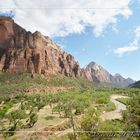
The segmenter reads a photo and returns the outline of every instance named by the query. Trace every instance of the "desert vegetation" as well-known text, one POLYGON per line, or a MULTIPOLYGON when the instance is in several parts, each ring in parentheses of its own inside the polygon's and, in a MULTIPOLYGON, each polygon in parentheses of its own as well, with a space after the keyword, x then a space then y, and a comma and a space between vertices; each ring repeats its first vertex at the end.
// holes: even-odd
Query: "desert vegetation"
MULTIPOLYGON (((18 75, 13 75, 0 73, 0 131, 1 139, 22 139, 25 135, 31 138, 36 138, 43 137, 52 140, 60 139, 61 140, 87 140, 96 139, 93 134, 94 132, 105 131, 109 131, 113 132, 120 131, 140 131, 140 90, 131 88, 115 88, 97 87, 92 83, 82 78, 70 78, 59 75, 54 78, 49 77, 48 79, 40 76, 36 76, 35 78, 31 78, 31 75, 27 73, 18 75), (115 104, 110 100, 111 95, 115 95, 113 94, 125 96, 129 98, 121 98, 115 99, 118 101, 126 105, 127 110, 121 111, 122 117, 121 119, 117 119, 109 120, 102 121, 100 117, 101 114, 115 110, 116 108, 115 104), (52 88, 54 90, 49 90, 52 88)), ((119 138, 119 134, 114 137, 119 138)), ((126 136, 125 138, 132 139, 126 136)), ((109 139, 113 139, 112 137, 109 139)))

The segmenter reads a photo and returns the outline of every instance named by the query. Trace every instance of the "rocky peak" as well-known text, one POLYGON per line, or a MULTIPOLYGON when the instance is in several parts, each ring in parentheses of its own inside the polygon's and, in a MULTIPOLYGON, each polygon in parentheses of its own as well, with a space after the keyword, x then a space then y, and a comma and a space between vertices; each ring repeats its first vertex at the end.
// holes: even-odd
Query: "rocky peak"
POLYGON ((88 68, 91 68, 97 71, 101 69, 102 69, 102 67, 94 62, 91 62, 88 66, 88 68))
POLYGON ((131 84, 135 83, 136 81, 131 78, 128 77, 126 80, 131 84))
POLYGON ((114 75, 114 79, 119 82, 125 81, 126 79, 121 76, 121 75, 117 73, 117 74, 114 75))
POLYGON ((28 32, 24 29, 15 23, 11 18, 7 17, 0 17, 0 70, 5 71, 12 72, 10 73, 27 72, 42 74, 47 75, 53 74, 57 74, 59 73, 64 74, 67 76, 80 76, 81 74, 81 70, 77 61, 75 61, 74 57, 71 55, 67 53, 62 51, 58 45, 53 42, 50 38, 45 36, 38 31, 34 32, 35 33, 28 32))
POLYGON ((97 64, 93 61, 89 63, 88 66, 93 66, 97 64))
POLYGON ((91 62, 91 64, 90 62, 84 70, 85 74, 85 75, 87 78, 88 79, 91 81, 95 81, 97 82, 110 84, 120 86, 127 86, 133 82, 134 82, 133 80, 129 81, 131 80, 126 79, 119 74, 118 73, 113 76, 112 74, 111 74, 105 69, 101 66, 95 63, 96 62, 91 62))
MULTIPOLYGON (((129 77, 126 79, 134 82, 134 80, 131 78, 129 77)), ((135 81, 135 82, 136 82, 137 81, 135 81)))
POLYGON ((113 76, 116 77, 123 77, 118 73, 117 73, 113 76))
POLYGON ((86 66, 88 67, 85 68, 85 74, 88 79, 92 81, 107 82, 110 80, 110 76, 109 72, 106 71, 103 67, 99 65, 94 62, 90 62, 92 63, 88 63, 90 64, 86 66))

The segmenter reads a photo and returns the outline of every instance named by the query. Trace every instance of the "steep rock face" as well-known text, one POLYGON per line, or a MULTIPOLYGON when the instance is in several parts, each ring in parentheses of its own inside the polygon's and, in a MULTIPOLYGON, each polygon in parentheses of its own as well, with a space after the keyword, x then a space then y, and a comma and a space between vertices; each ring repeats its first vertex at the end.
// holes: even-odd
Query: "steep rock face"
POLYGON ((95 81, 97 82, 110 84, 120 86, 128 86, 128 85, 133 83, 134 82, 131 78, 131 81, 130 78, 126 79, 124 78, 119 74, 115 74, 114 76, 111 74, 101 66, 95 63, 96 62, 91 62, 91 64, 90 62, 84 70, 85 74, 85 75, 87 78, 88 79, 91 81, 95 81))
POLYGON ((98 65, 94 62, 92 62, 88 65, 87 66, 85 70, 85 74, 87 78, 91 81, 104 82, 111 82, 110 76, 109 72, 108 72, 103 68, 99 65, 98 65))
POLYGON ((28 32, 24 29, 18 25, 11 19, 7 17, 0 17, 0 70, 5 71, 12 72, 10 73, 29 72, 41 74, 45 74, 47 75, 60 73, 64 74, 67 76, 80 76, 81 74, 81 70, 79 66, 78 62, 76 62, 73 56, 67 53, 62 51, 59 46, 58 46, 48 37, 42 35, 41 33, 37 32, 34 33, 28 32))

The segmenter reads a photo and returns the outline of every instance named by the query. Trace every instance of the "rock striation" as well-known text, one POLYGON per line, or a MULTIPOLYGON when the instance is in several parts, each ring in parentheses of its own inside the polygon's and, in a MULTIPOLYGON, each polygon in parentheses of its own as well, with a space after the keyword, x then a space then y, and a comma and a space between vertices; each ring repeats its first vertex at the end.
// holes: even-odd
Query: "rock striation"
POLYGON ((59 46, 52 41, 49 37, 43 35, 39 32, 37 31, 34 33, 27 31, 18 25, 9 17, 0 17, 0 70, 3 71, 13 73, 17 73, 28 72, 47 75, 56 74, 60 73, 65 75, 68 76, 81 76, 82 74, 81 70, 77 61, 75 61, 74 57, 71 55, 67 53, 62 51, 59 46))
POLYGON ((129 78, 126 79, 119 74, 111 75, 113 74, 111 74, 101 66, 95 63, 96 62, 92 62, 88 64, 84 70, 85 76, 85 77, 91 81, 95 81, 100 83, 104 83, 116 86, 120 86, 124 87, 129 85, 135 82, 133 81, 135 80, 133 80, 129 78))

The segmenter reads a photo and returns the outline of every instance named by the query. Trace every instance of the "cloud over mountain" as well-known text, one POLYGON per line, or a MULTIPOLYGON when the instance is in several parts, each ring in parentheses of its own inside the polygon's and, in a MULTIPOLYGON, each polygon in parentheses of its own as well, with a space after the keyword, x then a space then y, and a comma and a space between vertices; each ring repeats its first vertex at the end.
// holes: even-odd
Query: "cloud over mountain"
POLYGON ((35 31, 36 29, 47 35, 52 36, 64 36, 75 33, 80 33, 84 32, 86 27, 88 26, 93 28, 93 31, 96 37, 100 36, 103 32, 108 26, 109 25, 113 25, 113 26, 117 24, 117 16, 119 15, 124 17, 127 18, 132 14, 132 12, 129 7, 129 4, 131 0, 125 0, 121 1, 115 0, 105 0, 107 1, 101 0, 76 0, 78 1, 72 0, 36 0, 32 1, 26 0, 5 0, 1 0, 0 3, 0 11, 7 11, 14 10, 16 14, 15 19, 16 22, 28 30, 35 31))

